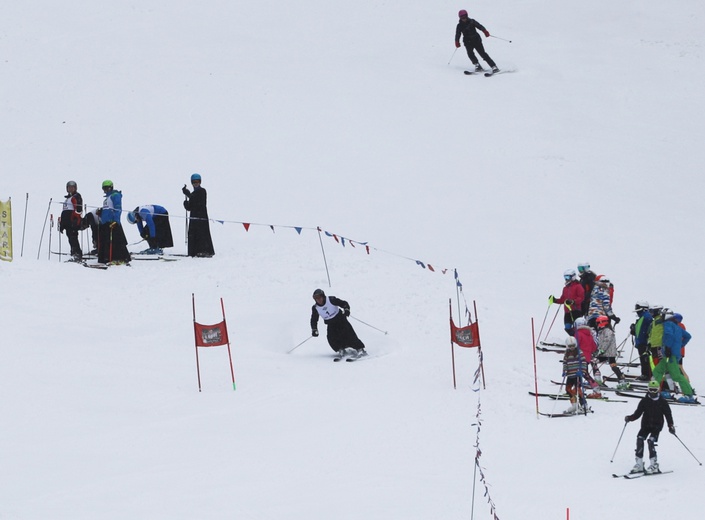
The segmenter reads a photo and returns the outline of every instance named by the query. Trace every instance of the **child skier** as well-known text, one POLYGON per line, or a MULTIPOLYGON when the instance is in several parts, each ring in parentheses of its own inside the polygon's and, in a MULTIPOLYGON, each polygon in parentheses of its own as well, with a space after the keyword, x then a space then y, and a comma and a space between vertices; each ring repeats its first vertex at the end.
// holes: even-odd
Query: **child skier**
POLYGON ((675 428, 669 403, 660 395, 660 386, 658 381, 653 380, 649 382, 647 395, 641 399, 634 413, 625 417, 625 422, 630 422, 642 417, 640 430, 637 435, 636 453, 636 464, 629 473, 660 473, 657 457, 656 448, 659 435, 664 425, 664 416, 668 425, 669 432, 675 436, 675 428), (645 471, 643 458, 645 439, 649 446, 650 465, 645 471))
POLYGON ((582 353, 578 348, 577 343, 575 338, 571 336, 565 339, 566 349, 563 360, 563 374, 566 390, 570 396, 570 400, 571 406, 563 412, 566 414, 574 414, 586 411, 587 407, 582 388, 582 379, 588 368, 582 353), (576 401, 579 401, 581 406, 579 407, 576 401))
MULTIPOLYGON (((610 325, 610 319, 606 316, 600 316, 596 318, 597 330, 597 347, 598 345, 597 358, 599 362, 608 362, 610 367, 618 379, 617 390, 625 390, 629 388, 629 384, 625 380, 624 375, 616 364, 617 350, 615 335, 610 325)), ((599 384, 602 380, 599 369, 595 368, 595 378, 599 384)))
MULTIPOLYGON (((594 355, 597 350, 597 346, 595 334, 592 328, 588 326, 584 317, 576 318, 575 325, 575 336, 578 346, 584 357, 586 364, 592 364, 594 355)), ((602 396, 599 390, 599 385, 590 375, 586 369, 583 374, 583 378, 592 389, 592 393, 586 396, 589 398, 601 398, 602 396)), ((593 373, 595 373, 595 365, 593 365, 593 373)))

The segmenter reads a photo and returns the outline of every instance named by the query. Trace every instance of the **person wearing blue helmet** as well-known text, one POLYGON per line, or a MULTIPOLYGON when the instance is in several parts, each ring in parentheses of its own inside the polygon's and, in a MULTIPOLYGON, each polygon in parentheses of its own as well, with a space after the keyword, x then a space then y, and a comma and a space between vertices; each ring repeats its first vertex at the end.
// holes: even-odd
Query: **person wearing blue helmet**
POLYGON ((149 249, 141 252, 145 254, 163 254, 163 248, 173 247, 173 241, 168 212, 164 207, 157 205, 137 206, 135 209, 127 214, 127 219, 130 224, 136 224, 140 235, 149 244, 149 249))
POLYGON ((184 185, 182 191, 186 198, 183 203, 186 210, 190 212, 188 223, 188 255, 195 257, 211 257, 215 254, 210 232, 208 212, 207 211, 207 192, 201 185, 201 174, 195 173, 191 175, 192 192, 184 185))

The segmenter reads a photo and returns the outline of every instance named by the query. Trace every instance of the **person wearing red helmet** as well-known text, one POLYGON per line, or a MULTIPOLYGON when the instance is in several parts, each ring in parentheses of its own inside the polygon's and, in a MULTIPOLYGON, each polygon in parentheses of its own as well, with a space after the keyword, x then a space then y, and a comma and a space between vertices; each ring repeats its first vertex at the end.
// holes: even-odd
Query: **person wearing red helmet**
MULTIPOLYGON (((618 379, 617 390, 624 390, 628 389, 630 385, 626 381, 624 375, 621 371, 616 362, 617 352, 617 347, 615 335, 610 323, 610 318, 606 316, 600 316, 596 318, 597 334, 597 344, 598 348, 597 355, 598 362, 607 362, 618 379)), ((599 370, 595 368, 596 379, 600 382, 602 377, 598 378, 599 370)))
POLYGON ((469 18, 467 11, 463 9, 458 12, 459 21, 456 27, 455 40, 456 49, 460 47, 460 36, 463 35, 463 42, 470 60, 475 66, 475 71, 482 71, 483 69, 474 53, 475 50, 485 62, 491 67, 493 72, 498 72, 499 70, 495 63, 485 50, 480 36, 477 31, 478 29, 484 33, 485 37, 490 37, 489 31, 481 24, 473 19, 469 18))

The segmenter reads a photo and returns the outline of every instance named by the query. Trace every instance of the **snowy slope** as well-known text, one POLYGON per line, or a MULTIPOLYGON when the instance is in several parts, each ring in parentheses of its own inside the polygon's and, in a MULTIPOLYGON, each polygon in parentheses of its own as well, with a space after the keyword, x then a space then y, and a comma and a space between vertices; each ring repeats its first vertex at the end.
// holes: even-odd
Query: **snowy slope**
MULTIPOLYGON (((675 473, 634 482, 613 480, 610 474, 631 468, 637 425, 628 425, 613 464, 609 462, 633 403, 594 403, 596 414, 574 419, 538 419, 527 391, 533 389, 530 317, 543 321, 547 295, 560 291, 563 270, 585 260, 615 281, 619 340, 624 339, 636 299, 660 302, 681 312, 694 338, 685 362, 696 389, 705 373, 701 297, 703 126, 703 3, 687 0, 675 7, 651 0, 584 4, 526 1, 439 6, 416 0, 335 5, 317 0, 298 2, 116 2, 108 6, 75 0, 8 5, 0 19, 2 97, 0 201, 13 197, 16 261, 0 264, 1 389, 0 519, 167 518, 470 518, 472 511, 477 401, 482 402, 482 465, 499 518, 531 519, 580 518, 616 513, 625 518, 694 512, 703 470, 672 435, 663 434, 659 447, 662 466, 675 473), (202 174, 209 201, 216 258, 140 263, 103 272, 47 260, 48 228, 37 260, 46 211, 58 217, 65 181, 75 179, 88 206, 101 205, 101 180, 110 177, 123 192, 125 208, 154 203, 169 207, 178 251, 185 252, 181 187, 195 170, 202 174), (310 293, 318 286, 351 302, 353 316, 388 333, 352 321, 374 358, 355 364, 333 364, 323 337, 286 352, 309 336, 310 293), (458 307, 452 269, 457 268, 468 303, 477 299, 488 389, 472 392, 476 352, 456 351, 459 388, 453 391, 448 333, 448 300, 458 307), (500 39, 484 40, 496 63, 517 72, 489 79, 462 75, 469 62, 452 44, 457 10, 464 7, 500 39), (190 297, 194 292, 199 321, 217 322, 223 297, 233 342, 237 391, 233 392, 224 348, 201 351, 203 393, 197 392, 190 297), (370 253, 317 235, 315 226, 373 246, 370 253), (25 196, 29 193, 23 258, 19 257, 25 196), (420 268, 415 260, 434 265, 436 273, 420 268)), ((700 460, 705 460, 703 409, 678 407, 673 409, 679 436, 700 460)), ((539 389, 553 392, 561 370, 555 354, 538 354, 539 389)), ((478 479, 473 512, 480 518, 490 514, 478 479)), ((561 340, 557 324, 550 336, 561 340)))

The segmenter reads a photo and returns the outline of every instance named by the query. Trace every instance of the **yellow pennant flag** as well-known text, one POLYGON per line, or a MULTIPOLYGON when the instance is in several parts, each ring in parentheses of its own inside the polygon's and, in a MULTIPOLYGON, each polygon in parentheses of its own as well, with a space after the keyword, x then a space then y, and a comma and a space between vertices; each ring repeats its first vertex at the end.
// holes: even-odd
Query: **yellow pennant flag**
POLYGON ((11 198, 6 202, 0 201, 0 260, 8 261, 12 261, 12 225, 11 198))

